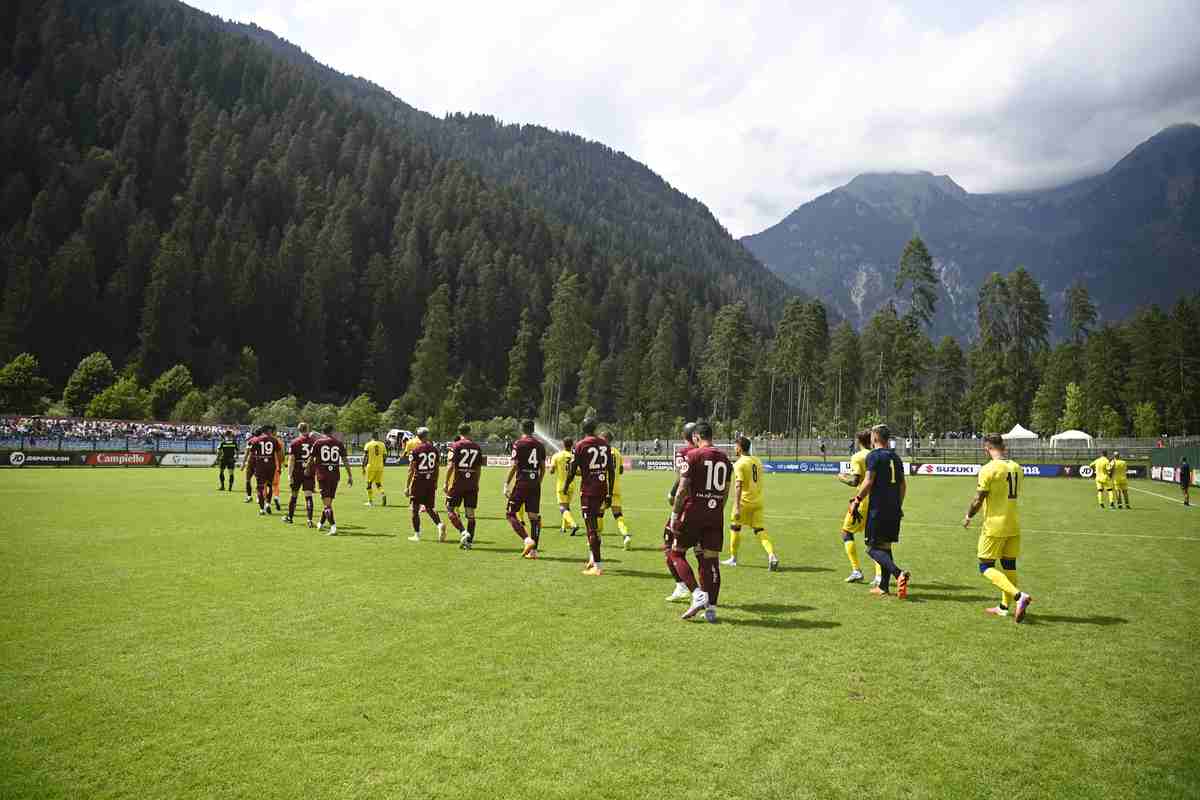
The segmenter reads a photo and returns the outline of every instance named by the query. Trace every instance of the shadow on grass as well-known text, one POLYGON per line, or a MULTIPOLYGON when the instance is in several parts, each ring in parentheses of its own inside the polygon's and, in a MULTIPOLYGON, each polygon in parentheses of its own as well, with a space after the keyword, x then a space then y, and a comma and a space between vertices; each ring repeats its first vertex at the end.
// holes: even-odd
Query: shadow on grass
MULTIPOLYGON (((791 572, 802 573, 815 573, 834 572, 834 569, 825 567, 805 566, 780 566, 776 571, 783 573, 791 572)), ((761 569, 767 569, 764 565, 761 569)), ((741 566, 739 562, 739 567, 741 566)))
POLYGON ((971 586, 934 583, 920 584, 914 583, 910 585, 915 590, 961 591, 978 590, 981 588, 979 585, 971 586))
POLYGON ((930 594, 920 590, 919 588, 914 588, 906 602, 924 602, 929 601, 940 602, 973 603, 986 602, 990 600, 995 600, 995 596, 979 595, 946 595, 930 594))
POLYGON ((1079 617, 1060 615, 1047 615, 1032 613, 1024 620, 1022 624, 1054 623, 1077 624, 1104 626, 1126 624, 1130 621, 1124 618, 1101 616, 1079 617))
POLYGON ((796 604, 754 603, 738 605, 722 605, 721 608, 727 608, 767 615, 778 615, 798 613, 817 610, 813 607, 796 604))
POLYGON ((609 574, 616 576, 643 579, 654 579, 662 581, 665 586, 670 586, 674 579, 668 574, 664 567, 663 571, 651 572, 640 570, 626 569, 608 570, 609 574))
POLYGON ((747 619, 743 618, 737 618, 719 617, 719 624, 725 624, 736 626, 756 627, 774 629, 831 629, 840 627, 841 623, 826 621, 816 621, 800 619, 776 618, 767 617, 747 619))

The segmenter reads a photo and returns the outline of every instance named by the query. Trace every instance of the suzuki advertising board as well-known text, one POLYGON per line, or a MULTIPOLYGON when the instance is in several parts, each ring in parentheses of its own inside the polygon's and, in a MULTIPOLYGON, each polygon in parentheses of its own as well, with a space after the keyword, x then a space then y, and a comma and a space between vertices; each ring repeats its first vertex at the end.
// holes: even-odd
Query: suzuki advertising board
POLYGON ((976 464, 937 464, 927 463, 914 466, 913 474, 919 475, 966 476, 974 476, 979 473, 980 465, 976 464))

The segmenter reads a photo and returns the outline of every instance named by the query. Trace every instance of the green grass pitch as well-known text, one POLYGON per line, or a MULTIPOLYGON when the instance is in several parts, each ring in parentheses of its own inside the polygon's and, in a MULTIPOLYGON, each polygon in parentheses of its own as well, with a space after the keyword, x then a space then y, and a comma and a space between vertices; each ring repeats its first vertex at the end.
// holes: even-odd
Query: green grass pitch
POLYGON ((779 475, 767 479, 768 520, 785 569, 769 574, 757 541, 745 543, 741 567, 725 569, 720 625, 679 621, 659 548, 669 474, 628 473, 623 490, 636 548, 623 553, 616 535, 605 536, 606 577, 582 577, 585 539, 562 537, 552 512, 539 563, 518 558, 519 542, 500 517, 500 469, 488 470, 477 548, 410 542, 400 469, 388 470, 392 507, 365 509, 362 485, 341 489, 338 539, 257 516, 239 493, 217 495, 215 469, 4 471, 0 531, 0 797, 9 798, 759 798, 1195 798, 1200 796, 1200 734, 1194 703, 1200 664, 1200 511, 1181 507, 1174 487, 1138 481, 1131 511, 1097 511, 1090 482, 1032 478, 1023 483, 1021 583, 1035 598, 1027 625, 985 617, 997 594, 976 570, 973 531, 957 528, 974 486, 969 479, 913 477, 898 561, 914 573, 911 602, 872 600, 864 587, 843 584, 847 565, 837 533, 848 490, 829 477, 779 475))

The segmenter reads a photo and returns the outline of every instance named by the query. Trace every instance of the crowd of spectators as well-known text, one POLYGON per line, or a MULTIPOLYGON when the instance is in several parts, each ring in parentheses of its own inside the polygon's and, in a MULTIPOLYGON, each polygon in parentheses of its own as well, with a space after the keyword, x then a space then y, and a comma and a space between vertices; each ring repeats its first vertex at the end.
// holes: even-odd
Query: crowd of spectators
POLYGON ((108 420, 92 420, 73 418, 34 417, 0 417, 0 436, 7 438, 21 437, 32 439, 69 439, 93 441, 127 439, 142 442, 151 442, 159 440, 219 439, 230 428, 241 438, 248 430, 248 426, 232 426, 108 420))

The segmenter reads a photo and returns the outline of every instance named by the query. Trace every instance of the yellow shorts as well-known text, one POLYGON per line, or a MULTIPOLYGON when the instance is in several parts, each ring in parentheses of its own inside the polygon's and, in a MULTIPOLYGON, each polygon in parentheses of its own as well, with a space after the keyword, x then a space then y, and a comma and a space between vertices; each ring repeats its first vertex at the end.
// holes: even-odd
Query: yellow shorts
POLYGON ((982 560, 988 560, 997 561, 1003 559, 1016 559, 1020 553, 1020 536, 998 537, 981 534, 978 541, 977 552, 977 557, 982 560))
POLYGON ((1096 480, 1095 483, 1097 491, 1110 490, 1114 488, 1111 481, 1106 481, 1096 480))
POLYGON ((610 507, 613 508, 622 508, 622 497, 619 489, 614 491, 611 502, 610 507))
POLYGON ((572 495, 561 492, 556 492, 557 501, 560 506, 565 506, 569 507, 571 505, 572 495))
POLYGON ((732 512, 730 518, 731 523, 756 530, 765 529, 765 515, 763 505, 754 506, 742 505, 740 516, 735 512, 732 512))
POLYGON ((384 467, 373 467, 366 470, 366 481, 370 484, 382 484, 384 473, 384 467))
POLYGON ((845 514, 842 524, 842 530, 852 534, 865 532, 866 519, 869 506, 869 498, 865 498, 860 505, 860 518, 858 522, 854 522, 849 511, 845 514))
POLYGON ((1118 489, 1124 490, 1128 488, 1128 480, 1122 481, 1116 481, 1114 486, 1118 489))

